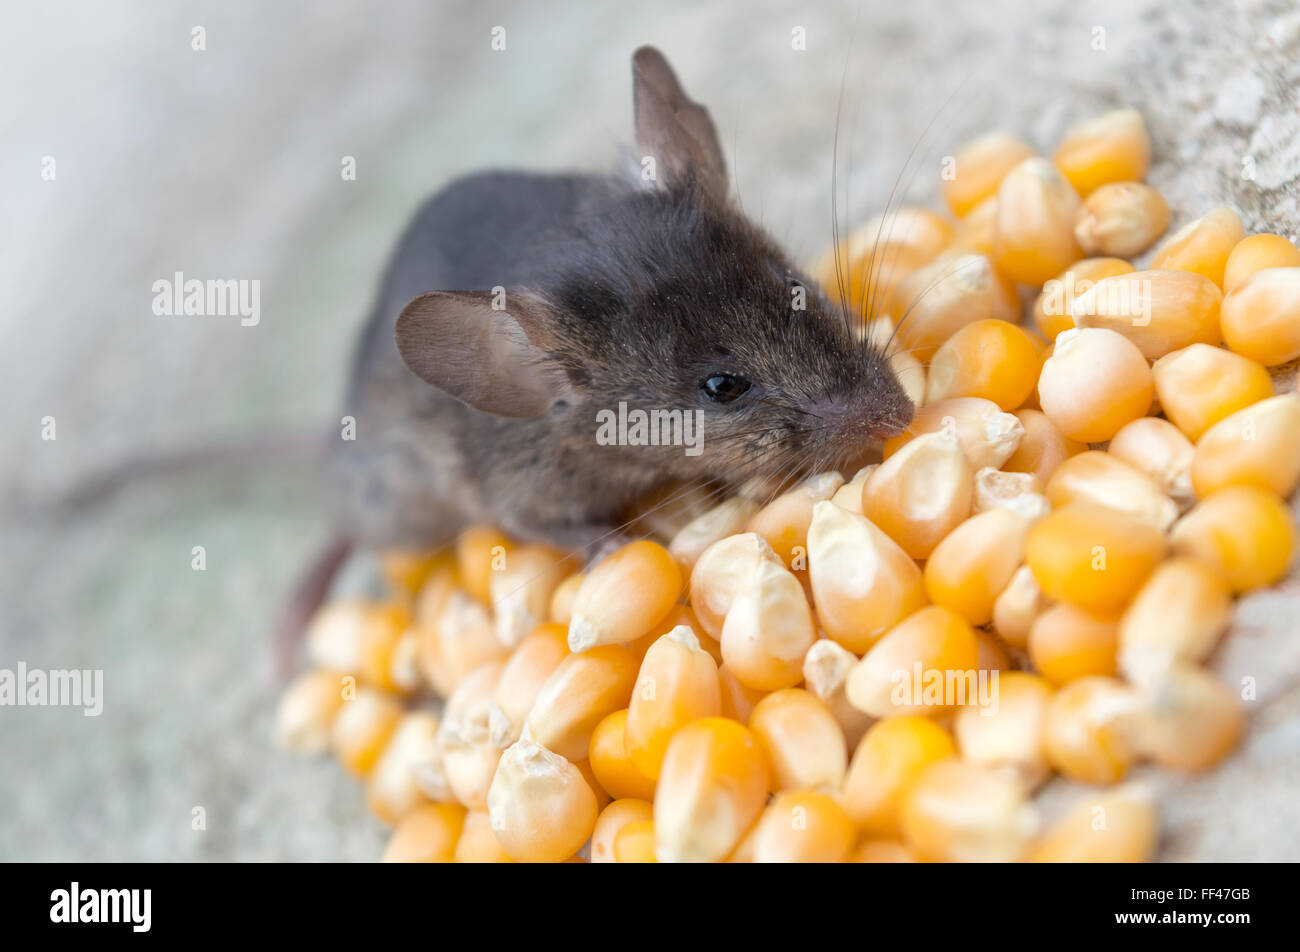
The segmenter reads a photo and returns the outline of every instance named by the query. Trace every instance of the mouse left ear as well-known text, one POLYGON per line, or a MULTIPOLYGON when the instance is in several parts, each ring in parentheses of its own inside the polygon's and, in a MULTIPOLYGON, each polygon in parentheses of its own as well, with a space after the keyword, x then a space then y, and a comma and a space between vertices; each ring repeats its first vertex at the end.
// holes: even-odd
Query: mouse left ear
POLYGON ((522 418, 539 416, 573 392, 567 376, 548 354, 549 330, 553 320, 551 308, 538 296, 524 292, 508 292, 503 309, 493 307, 499 298, 492 292, 435 292, 424 293, 407 304, 398 318, 395 331, 398 350, 408 368, 425 381, 477 410, 501 417, 522 418))
POLYGON ((677 183, 693 180, 719 200, 724 200, 727 192, 726 164, 716 130, 707 110, 686 95, 665 57, 655 47, 643 46, 634 53, 632 61, 634 85, 634 109, 637 145, 642 152, 655 158, 660 175, 667 183, 677 183))

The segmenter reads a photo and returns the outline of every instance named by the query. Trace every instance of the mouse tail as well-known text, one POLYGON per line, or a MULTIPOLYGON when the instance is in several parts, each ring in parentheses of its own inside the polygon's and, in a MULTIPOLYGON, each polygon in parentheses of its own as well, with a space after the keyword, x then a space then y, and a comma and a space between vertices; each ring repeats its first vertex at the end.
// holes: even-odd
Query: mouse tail
POLYGON ((308 623, 323 603, 339 570, 346 560, 353 547, 352 541, 344 536, 335 536, 327 542, 308 566, 291 591, 272 630, 271 645, 275 675, 279 682, 287 680, 297 658, 298 650, 308 623))

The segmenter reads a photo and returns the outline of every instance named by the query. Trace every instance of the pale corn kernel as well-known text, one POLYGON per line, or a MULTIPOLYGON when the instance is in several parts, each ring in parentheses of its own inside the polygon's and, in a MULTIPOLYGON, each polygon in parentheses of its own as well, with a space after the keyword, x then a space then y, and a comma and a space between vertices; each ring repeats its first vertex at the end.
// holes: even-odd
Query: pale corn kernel
POLYGON ((973 511, 976 515, 996 509, 1006 510, 1030 522, 1036 521, 1049 513, 1051 506, 1043 492, 1043 483, 1033 472, 1004 472, 988 466, 976 472, 973 511))
POLYGON ((725 619, 738 593, 748 586, 759 563, 766 562, 782 564, 769 543, 759 533, 747 532, 727 537, 713 544, 701 554, 690 574, 689 601, 700 624, 708 635, 716 639, 720 637, 725 619))
POLYGON ((789 790, 777 794, 759 819, 754 842, 754 863, 840 863, 847 858, 857 838, 854 822, 836 801, 825 793, 811 790, 789 790))
POLYGON ((1207 770, 1216 765, 1238 745, 1245 728, 1245 716, 1238 696, 1209 672, 1194 664, 1180 663, 1169 668, 1157 678, 1141 687, 1142 706, 1137 718, 1136 743, 1140 752, 1162 767, 1194 772, 1207 770))
POLYGON ((1105 328, 1121 334, 1138 346, 1144 356, 1152 360, 1196 343, 1216 345, 1222 340, 1220 313, 1223 296, 1218 287, 1204 276, 1185 271, 1150 270, 1129 273, 1103 279, 1074 299, 1071 309, 1075 325, 1080 328, 1105 328))
POLYGON ((411 596, 418 592, 432 574, 440 568, 454 566, 454 558, 451 552, 444 550, 432 551, 416 549, 382 551, 379 558, 381 572, 390 589, 399 594, 411 596))
POLYGON ((1076 239, 1074 225, 1080 209, 1080 196, 1071 184, 1051 162, 1041 157, 1031 157, 1023 160, 1006 174, 998 188, 993 260, 999 272, 1018 282, 1040 286, 1083 255, 1076 239))
POLYGON ((1276 366, 1300 357, 1300 266, 1261 270, 1239 284, 1225 297, 1221 313, 1222 330, 1226 344, 1233 351, 1267 366, 1276 366))
POLYGON ((1157 190, 1143 183, 1130 181, 1105 184, 1092 191, 1083 202, 1075 222, 1075 238, 1086 254, 1132 258, 1147 250, 1167 229, 1170 219, 1169 205, 1157 190))
POLYGON ((513 546, 511 540, 497 529, 486 526, 473 526, 463 531, 457 539, 454 549, 460 583, 469 595, 485 605, 491 604, 490 583, 492 573, 504 564, 504 558, 513 546))
POLYGON ((859 256, 883 244, 900 245, 912 248, 932 258, 945 248, 952 238, 953 226, 944 216, 928 208, 917 206, 902 206, 870 218, 849 237, 852 253, 859 256))
POLYGON ((896 330, 896 324, 893 318, 887 314, 870 318, 857 329, 857 337, 860 342, 868 345, 877 350, 883 350, 892 339, 896 330))
POLYGON ((723 716, 736 721, 747 724, 754 708, 765 692, 751 688, 740 682, 724 662, 719 667, 718 671, 721 693, 721 711, 723 716))
POLYGON ((894 288, 887 311, 898 316, 900 327, 897 339, 902 346, 923 362, 928 361, 943 341, 965 325, 984 318, 1015 320, 1019 315, 1019 303, 1013 283, 996 271, 991 261, 983 255, 964 252, 949 252, 904 277, 894 288))
POLYGON ((448 802, 455 799, 447 778, 444 759, 446 750, 442 747, 440 733, 435 736, 432 744, 425 745, 410 765, 415 784, 423 795, 429 800, 437 802, 448 802))
POLYGON ((1112 182, 1139 181, 1144 178, 1150 161, 1150 142, 1142 117, 1135 109, 1126 108, 1108 112, 1077 124, 1068 129, 1053 155, 1053 161, 1078 192, 1086 197, 1099 187, 1112 182))
POLYGON ((909 849, 900 841, 883 839, 869 839, 861 842, 851 856, 850 862, 861 863, 916 863, 916 859, 909 849))
POLYGON ((390 838, 382 859, 386 863, 448 863, 453 861, 457 842, 465 822, 466 810, 458 804, 440 803, 420 806, 408 814, 397 827, 390 838))
POLYGON ((1042 411, 1065 437, 1083 442, 1102 442, 1114 436, 1123 425, 1148 413, 1154 390, 1151 370, 1139 347, 1117 332, 1102 328, 1066 330, 1057 337, 1052 355, 1043 365, 1038 387, 1039 400, 1042 411))
POLYGON ((485 663, 465 676, 447 701, 438 735, 438 745, 441 750, 441 770, 451 794, 468 809, 483 809, 486 804, 486 796, 502 749, 490 740, 490 717, 493 694, 504 667, 503 661, 485 663))
POLYGON ((1085 783, 1108 784, 1118 781, 1137 760, 1138 752, 1134 740, 1136 721, 1141 705, 1137 692, 1129 686, 1113 678, 1090 676, 1071 681, 1055 693, 1049 705, 1044 728, 1044 744, 1049 763, 1066 777, 1085 783))
POLYGON ((802 659, 816 639, 816 631, 804 589, 794 575, 778 562, 764 560, 757 563, 748 585, 737 594, 723 624, 720 640, 724 662, 739 681, 750 688, 771 691, 797 684, 802 676, 802 659))
POLYGON ((467 673, 487 662, 504 659, 509 650, 497 637, 489 610, 483 603, 456 588, 447 595, 441 611, 428 627, 420 630, 417 660, 423 673, 438 693, 444 696, 451 694, 467 673))
POLYGON ((595 726, 609 714, 628 706, 634 686, 638 664, 636 657, 623 645, 603 645, 584 652, 569 655, 558 664, 541 688, 526 719, 523 736, 574 762, 586 757, 595 726))
POLYGON ((926 558, 943 537, 970 514, 973 500, 973 469, 957 437, 940 432, 917 436, 884 461, 868 480, 863 491, 863 515, 891 538, 912 558, 926 558))
POLYGON ((427 799, 417 780, 416 767, 428 758, 435 745, 439 727, 439 718, 427 711, 412 711, 405 715, 367 778, 366 799, 371 811, 383 822, 391 825, 396 823, 427 799))
POLYGON ((1289 497, 1300 484, 1300 394, 1288 393, 1264 400, 1224 418, 1204 432, 1197 442, 1191 464, 1191 480, 1197 495, 1203 498, 1229 485, 1246 485, 1268 490, 1282 497, 1289 497))
POLYGON ((1022 405, 1033 391, 1037 381, 1038 351, 1032 338, 1018 326, 1002 320, 986 319, 969 324, 959 330, 939 347, 930 361, 926 379, 925 402, 930 403, 956 397, 977 397, 990 400, 1006 412, 1022 405))
POLYGON ((1178 516, 1178 507, 1152 479, 1120 459, 1105 452, 1090 450, 1071 456, 1057 468, 1045 487, 1045 495, 1055 509, 1076 501, 1092 502, 1148 521, 1163 531, 1167 529, 1178 516))
POLYGON ((1087 449, 1087 444, 1064 436, 1046 415, 1039 410, 1024 408, 1015 413, 1024 433, 1015 451, 1000 467, 1008 473, 1032 473, 1043 485, 1049 480, 1057 467, 1068 458, 1087 449))
POLYGON ((1068 602, 1100 617, 1113 617, 1121 611, 1146 580, 1164 554, 1165 542, 1162 532, 1150 522, 1094 503, 1080 501, 1068 504, 1037 523, 1030 531, 1026 541, 1026 561, 1043 593, 1049 598, 1068 602))
POLYGON ((837 471, 813 476, 790 491, 781 495, 753 515, 746 530, 757 533, 764 538, 788 568, 797 569, 796 560, 801 553, 806 553, 808 528, 812 520, 814 508, 819 502, 829 500, 844 484, 843 478, 837 471))
POLYGON ((929 262, 949 243, 954 227, 945 219, 931 210, 917 207, 903 207, 870 219, 840 242, 838 253, 832 248, 813 269, 814 274, 836 303, 846 304, 854 315, 876 318, 893 288, 906 275, 929 262))
POLYGON ((1194 445, 1172 422, 1156 417, 1144 417, 1126 424, 1112 439, 1106 448, 1109 455, 1126 463, 1153 480, 1162 492, 1174 501, 1180 510, 1188 508, 1195 500, 1191 474, 1194 452, 1194 445))
POLYGON ((487 797, 487 805, 492 829, 503 849, 513 858, 521 862, 558 862, 571 856, 591 837, 598 815, 597 799, 577 767, 559 754, 527 739, 522 739, 503 751, 487 797))
POLYGON ((418 662, 420 638, 416 628, 407 628, 394 645, 389 663, 388 681, 396 692, 403 694, 411 694, 420 689, 423 683, 423 676, 418 662))
POLYGON ((959 217, 965 216, 979 204, 997 193, 998 187, 1007 173, 1025 159, 1035 155, 1034 149, 1018 137, 1002 132, 990 132, 963 145, 953 154, 952 173, 941 181, 941 192, 950 209, 959 217))
POLYGON ((1204 344, 1195 344, 1158 359, 1151 370, 1163 413, 1194 443, 1211 426, 1229 415, 1272 396, 1273 388, 1268 371, 1260 364, 1230 351, 1204 344))
POLYGON ((625 708, 608 715, 602 719, 593 732, 588 751, 588 760, 591 770, 600 786, 616 799, 630 799, 653 800, 655 781, 641 772, 628 756, 625 738, 628 712, 625 708))
POLYGON ((815 642, 804 657, 803 672, 805 687, 824 702, 839 724, 849 749, 854 749, 873 720, 869 715, 859 711, 850 704, 845 694, 845 686, 849 673, 859 660, 857 656, 833 640, 824 637, 815 642))
POLYGON ((1097 281, 1117 275, 1131 273, 1136 269, 1129 262, 1113 257, 1095 257, 1076 261, 1054 278, 1045 283, 1032 308, 1032 314, 1036 327, 1048 342, 1053 342, 1060 333, 1075 327, 1072 309, 1074 300, 1093 287, 1097 281))
POLYGON ((1229 292, 1259 271, 1276 268, 1290 268, 1300 266, 1300 251, 1291 240, 1281 235, 1273 234, 1258 234, 1244 238, 1235 245, 1226 262, 1223 286, 1224 293, 1229 292))
POLYGON ((331 725, 330 742, 332 750, 346 770, 357 776, 365 776, 371 771, 401 720, 404 710, 396 697, 376 688, 361 685, 336 714, 331 725))
POLYGON ((858 515, 862 515, 862 490, 870 476, 879 464, 870 464, 859 469, 850 480, 846 482, 835 492, 830 501, 845 510, 858 515))
POLYGON ((740 496, 733 496, 709 510, 682 528, 673 538, 668 547, 670 553, 688 573, 707 548, 720 540, 745 531, 748 524, 760 507, 756 501, 740 496))
POLYGON ((764 755, 757 737, 743 725, 723 718, 703 718, 677 731, 668 747, 654 802, 654 853, 660 862, 717 862, 727 857, 762 810, 769 787, 764 755))
POLYGON ((698 718, 719 716, 721 711, 720 685, 715 661, 700 645, 698 638, 689 627, 682 624, 660 638, 647 651, 638 673, 625 724, 625 748, 628 757, 640 772, 653 779, 658 778, 668 744, 673 734, 686 724, 698 718))
POLYGON ((1287 507, 1275 493, 1249 486, 1229 486, 1206 497, 1175 524, 1169 535, 1173 552, 1198 558, 1217 571, 1237 594, 1278 582, 1285 576, 1296 547, 1296 530, 1287 507))
POLYGON ((274 741, 280 748, 302 754, 317 755, 329 752, 332 723, 343 704, 343 674, 323 668, 316 668, 298 675, 285 690, 277 707, 273 732, 274 741))
POLYGON ((925 591, 932 603, 952 610, 974 626, 984 625, 991 621, 994 602, 1022 561, 1024 542, 1031 523, 1024 517, 1004 508, 994 508, 971 517, 948 534, 931 553, 924 570, 925 591))
POLYGON ((1054 690, 1045 679, 1029 672, 1011 671, 1001 673, 997 684, 996 703, 988 706, 970 705, 961 708, 954 717, 953 730, 962 759, 980 767, 1011 770, 1027 791, 1034 789, 1048 778, 1051 772, 1046 759, 1043 738, 1047 709, 1054 690))
POLYGON ((525 720, 546 680, 569 654, 566 627, 557 623, 546 623, 538 626, 520 642, 505 663, 493 693, 493 701, 489 714, 489 735, 492 742, 502 749, 518 739, 525 720))
POLYGON ((1026 649, 1033 621, 1048 605, 1029 566, 1023 565, 1016 570, 1009 582, 994 602, 992 622, 994 630, 1007 644, 1020 649, 1026 649))
POLYGON ((597 820, 591 836, 590 859, 592 863, 615 863, 614 846, 616 836, 627 824, 640 821, 653 822, 653 805, 649 800, 629 798, 621 798, 613 801, 602 810, 597 820))
POLYGON ((949 247, 949 252, 970 252, 992 259, 994 246, 994 235, 997 213, 997 199, 995 193, 979 203, 958 221, 954 230, 953 239, 949 247))
POLYGON ((360 599, 340 599, 328 602, 317 611, 309 623, 305 638, 308 658, 314 665, 354 675, 359 674, 366 663, 366 643, 369 631, 376 627, 373 622, 378 607, 376 603, 360 599))
POLYGON ((900 824, 905 843, 923 860, 946 862, 1012 862, 1021 858, 1038 829, 1037 816, 1019 780, 1011 774, 950 758, 927 766, 904 792, 900 812, 900 824))
POLYGON ((894 350, 886 356, 886 361, 900 386, 915 408, 924 404, 927 385, 927 367, 913 354, 906 350, 894 350))
POLYGON ((1155 251, 1151 268, 1190 271, 1203 275, 1223 289, 1226 263, 1233 249, 1244 237, 1244 230, 1237 212, 1220 206, 1181 228, 1155 251))
POLYGON ((625 824, 615 835, 612 847, 615 863, 657 863, 655 852, 655 833, 653 819, 648 820, 634 820, 625 824))
POLYGON ((847 511, 828 501, 816 505, 808 536, 809 575, 819 622, 827 635, 851 651, 864 652, 890 627, 925 604, 921 572, 903 549, 866 518, 847 511))
POLYGON ((962 448, 973 470, 989 467, 999 468, 1015 453, 1024 435, 1024 430, 1016 416, 1002 411, 992 401, 974 397, 959 397, 933 403, 920 409, 903 433, 886 441, 883 447, 883 455, 887 460, 915 438, 928 433, 940 433, 955 437, 962 448))
POLYGON ((1144 863, 1154 858, 1159 835, 1159 821, 1153 797, 1148 790, 1135 784, 1127 784, 1113 789, 1089 794, 1075 804, 1037 839, 1024 859, 1028 862, 1105 863, 1144 863))
POLYGON ((549 546, 523 545, 508 552, 501 570, 492 572, 489 583, 490 598, 495 618, 497 635, 503 644, 513 647, 538 625, 547 620, 554 591, 572 570, 568 557, 562 552, 549 546))
POLYGON ((868 729, 853 754, 842 790, 841 802, 861 831, 868 836, 895 837, 899 834, 899 809, 903 793, 926 766, 954 755, 956 749, 952 738, 944 728, 924 717, 900 715, 883 718, 868 729))
POLYGON ((838 789, 843 780, 847 765, 847 748, 843 731, 827 705, 808 691, 796 687, 770 693, 756 704, 749 721, 749 728, 758 738, 768 758, 775 790, 808 789, 838 789))
POLYGON ((846 696, 854 707, 870 715, 882 717, 898 714, 937 714, 973 700, 970 696, 977 662, 977 643, 970 625, 955 613, 936 604, 921 609, 895 626, 874 645, 851 672, 846 685, 846 696))
POLYGON ((484 810, 473 810, 465 815, 463 827, 455 846, 453 863, 512 863, 516 862, 500 845, 491 828, 489 814, 484 810))
POLYGON ((599 645, 631 642, 647 633, 672 610, 682 590, 682 576, 677 563, 664 547, 648 540, 638 540, 621 547, 589 571, 575 597, 568 638, 571 651, 584 651, 599 645))
POLYGON ((1137 684, 1151 683, 1176 663, 1202 661, 1208 656, 1229 624, 1232 610, 1231 594, 1225 583, 1212 568, 1193 558, 1175 556, 1165 561, 1156 569, 1125 611, 1118 628, 1118 668, 1130 682, 1137 684))
POLYGON ((1059 686, 1086 676, 1113 676, 1117 670, 1118 625, 1114 621, 1098 618, 1068 603, 1061 602, 1050 607, 1037 616, 1032 626, 1028 642, 1028 654, 1035 669, 1048 681, 1059 686))
POLYGON ((572 617, 572 606, 578 590, 585 578, 585 572, 575 572, 563 580, 556 588, 552 595, 548 616, 548 621, 562 625, 567 629, 572 617))

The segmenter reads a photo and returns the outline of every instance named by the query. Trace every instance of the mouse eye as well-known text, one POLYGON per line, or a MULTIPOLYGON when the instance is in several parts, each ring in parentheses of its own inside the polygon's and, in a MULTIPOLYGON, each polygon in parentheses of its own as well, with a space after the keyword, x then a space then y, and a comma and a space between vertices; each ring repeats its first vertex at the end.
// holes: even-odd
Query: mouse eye
POLYGON ((749 390, 751 386, 750 381, 743 377, 727 373, 713 374, 701 383, 701 388, 710 399, 716 402, 723 403, 730 402, 741 396, 749 390))

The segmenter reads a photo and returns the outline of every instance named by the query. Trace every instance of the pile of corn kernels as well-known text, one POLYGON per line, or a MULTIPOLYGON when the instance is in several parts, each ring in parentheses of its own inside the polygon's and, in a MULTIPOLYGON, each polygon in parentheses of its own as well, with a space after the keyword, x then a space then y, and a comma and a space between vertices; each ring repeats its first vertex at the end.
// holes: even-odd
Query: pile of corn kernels
POLYGON ((278 713, 277 738, 292 750, 332 754, 364 783, 370 809, 394 829, 384 858, 401 861, 1141 861, 1154 856, 1160 823, 1149 790, 1123 778, 1140 761, 1183 772, 1211 769, 1236 747, 1245 726, 1240 691, 1203 667, 1230 625, 1234 597, 1284 578, 1297 542, 1286 500, 1300 482, 1300 400, 1286 365, 1300 356, 1300 251, 1281 235, 1246 235, 1234 211, 1217 208, 1165 239, 1143 272, 1128 263, 1162 238, 1171 215, 1162 195, 1144 183, 1151 147, 1140 115, 1123 109, 1072 128, 1049 161, 1014 136, 990 134, 956 152, 941 191, 954 217, 907 207, 850 235, 821 270, 828 291, 863 317, 861 334, 891 345, 891 362, 919 409, 910 428, 884 446, 883 461, 851 476, 819 473, 773 498, 752 485, 700 511, 707 493, 686 491, 659 510, 652 537, 629 543, 583 574, 565 553, 474 527, 445 553, 385 555, 389 598, 327 603, 307 635, 312 667, 289 688, 278 713), (1074 807, 1048 823, 1034 797, 1054 774, 1080 785, 1074 807), (1022 287, 1042 289, 1022 321, 1022 287))

